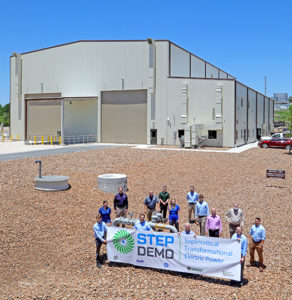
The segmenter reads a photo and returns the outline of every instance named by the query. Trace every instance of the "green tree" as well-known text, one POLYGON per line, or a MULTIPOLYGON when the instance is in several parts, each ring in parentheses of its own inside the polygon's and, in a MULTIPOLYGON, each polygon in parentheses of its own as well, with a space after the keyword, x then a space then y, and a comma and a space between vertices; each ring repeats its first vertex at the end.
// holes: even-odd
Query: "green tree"
POLYGON ((292 103, 292 96, 289 97, 289 102, 292 103))
POLYGON ((9 115, 10 111, 10 104, 7 104, 3 106, 2 110, 3 114, 6 113, 8 113, 9 115))
POLYGON ((0 105, 0 115, 1 117, 3 113, 2 112, 2 108, 3 110, 1 103, 0 105))

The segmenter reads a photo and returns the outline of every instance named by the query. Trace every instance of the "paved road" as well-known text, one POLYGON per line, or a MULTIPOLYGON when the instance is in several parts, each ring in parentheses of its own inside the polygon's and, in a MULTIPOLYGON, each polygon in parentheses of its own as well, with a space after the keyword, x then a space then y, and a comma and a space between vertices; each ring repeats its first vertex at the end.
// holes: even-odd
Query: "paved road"
POLYGON ((26 152, 22 152, 7 154, 0 154, 0 161, 4 161, 20 159, 36 157, 43 156, 60 154, 78 152, 97 149, 103 149, 107 148, 118 147, 122 145, 86 145, 88 146, 83 145, 81 146, 77 146, 71 147, 73 146, 63 147, 58 149, 30 151, 26 152))

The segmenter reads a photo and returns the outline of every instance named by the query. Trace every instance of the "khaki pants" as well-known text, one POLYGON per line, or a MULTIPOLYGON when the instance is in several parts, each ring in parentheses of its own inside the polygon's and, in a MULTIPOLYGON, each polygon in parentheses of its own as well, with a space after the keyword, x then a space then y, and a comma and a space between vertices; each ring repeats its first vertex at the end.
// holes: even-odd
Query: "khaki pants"
POLYGON ((250 243, 250 247, 249 245, 250 253, 250 263, 251 265, 254 264, 254 254, 255 250, 257 251, 259 258, 259 263, 260 267, 263 267, 263 249, 264 248, 260 247, 260 242, 254 242, 251 238, 250 243))
POLYGON ((151 221, 153 212, 155 212, 155 209, 151 209, 147 208, 147 213, 146 213, 148 221, 151 221))
POLYGON ((117 217, 124 217, 125 215, 126 208, 125 207, 121 208, 117 207, 117 217))
POLYGON ((188 218, 189 222, 191 221, 192 211, 195 216, 195 203, 190 204, 189 202, 188 207, 188 218))
POLYGON ((200 234, 201 236, 205 236, 205 227, 207 216, 202 216, 204 217, 198 217, 198 221, 200 228, 200 234))
POLYGON ((233 234, 236 232, 236 228, 241 225, 238 224, 238 225, 231 224, 230 222, 229 227, 230 238, 232 238, 233 234))

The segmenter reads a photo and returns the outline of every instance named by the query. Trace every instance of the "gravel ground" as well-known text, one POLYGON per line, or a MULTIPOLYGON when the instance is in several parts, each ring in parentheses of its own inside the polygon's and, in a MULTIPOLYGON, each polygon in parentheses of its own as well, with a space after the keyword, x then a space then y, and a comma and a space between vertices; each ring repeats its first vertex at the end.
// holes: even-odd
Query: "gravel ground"
MULTIPOLYGON (((0 299, 100 299, 104 298, 151 299, 288 299, 292 297, 292 273, 291 244, 292 212, 291 208, 292 156, 280 149, 252 149, 240 154, 185 152, 173 151, 154 151, 124 147, 42 157, 44 174, 69 175, 72 188, 64 192, 48 193, 34 190, 33 178, 38 174, 38 166, 34 162, 36 158, 4 162, 0 162, 1 171, 0 178, 0 299), (104 199, 109 200, 112 207, 113 195, 104 193, 97 189, 97 177, 100 173, 127 173, 128 179, 130 211, 143 212, 143 200, 149 189, 153 189, 157 195, 163 185, 167 185, 171 196, 176 198, 181 208, 180 220, 183 224, 187 219, 186 193, 192 183, 196 191, 204 194, 209 206, 217 208, 217 213, 223 217, 225 211, 237 200, 246 215, 245 235, 257 216, 261 217, 267 232, 267 240, 264 247, 264 262, 267 268, 260 274, 258 268, 245 268, 245 277, 249 282, 241 288, 231 287, 228 281, 200 276, 140 268, 124 265, 109 266, 107 261, 100 270, 95 267, 95 246, 92 227, 95 221, 95 216, 104 199), (265 169, 285 169, 287 178, 283 180, 265 179, 265 169)), ((228 226, 224 221, 223 236, 228 237, 228 226)), ((198 231, 195 224, 192 229, 198 231)), ((104 245, 101 253, 105 253, 104 245)))

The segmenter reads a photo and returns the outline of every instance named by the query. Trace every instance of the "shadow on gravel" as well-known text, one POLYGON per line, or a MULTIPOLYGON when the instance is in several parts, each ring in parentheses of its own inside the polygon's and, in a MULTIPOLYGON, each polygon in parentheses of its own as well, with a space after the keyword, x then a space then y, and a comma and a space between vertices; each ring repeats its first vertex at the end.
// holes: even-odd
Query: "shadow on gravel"
MULTIPOLYGON (((196 274, 183 273, 179 272, 163 270, 158 269, 154 269, 146 267, 136 266, 129 264, 112 262, 108 262, 108 266, 110 267, 121 268, 125 268, 132 267, 138 269, 143 269, 143 270, 147 269, 151 269, 151 271, 162 274, 171 274, 171 275, 183 278, 187 278, 199 280, 205 282, 207 282, 217 284, 224 286, 229 286, 231 285, 230 280, 226 280, 217 278, 213 278, 196 274)), ((243 281, 243 286, 248 284, 248 280, 244 278, 243 281)), ((240 288, 241 287, 237 281, 236 283, 231 286, 236 287, 240 288)))

